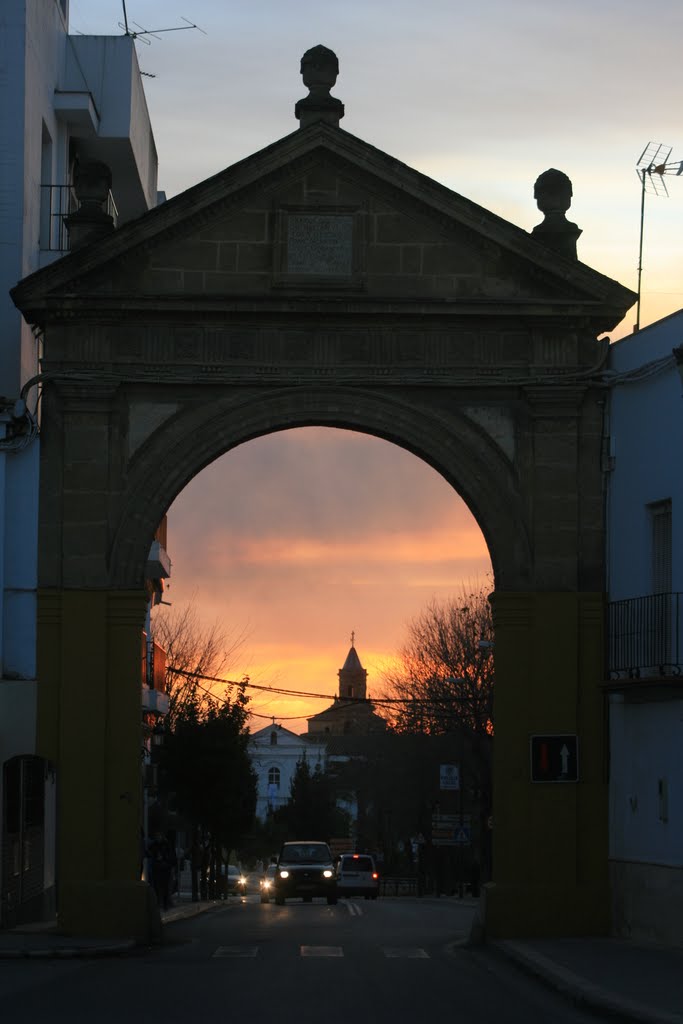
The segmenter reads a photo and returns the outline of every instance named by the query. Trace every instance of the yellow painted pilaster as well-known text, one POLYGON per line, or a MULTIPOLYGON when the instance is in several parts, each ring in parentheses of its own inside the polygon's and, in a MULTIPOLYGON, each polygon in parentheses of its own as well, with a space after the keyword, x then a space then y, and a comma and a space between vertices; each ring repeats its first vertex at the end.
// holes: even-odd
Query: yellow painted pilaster
POLYGON ((495 630, 495 693, 493 880, 485 892, 485 928, 491 936, 602 934, 609 931, 609 901, 607 875, 607 789, 604 768, 603 704, 600 686, 603 676, 603 598, 601 594, 496 592, 492 599, 495 630), (530 739, 531 735, 574 735, 578 736, 579 782, 531 782, 530 739))
POLYGON ((58 794, 57 846, 58 916, 61 929, 71 934, 110 935, 149 939, 159 926, 148 886, 140 881, 141 765, 141 680, 140 637, 146 605, 145 591, 66 590, 41 592, 39 600, 39 673, 38 750, 57 766, 58 794))

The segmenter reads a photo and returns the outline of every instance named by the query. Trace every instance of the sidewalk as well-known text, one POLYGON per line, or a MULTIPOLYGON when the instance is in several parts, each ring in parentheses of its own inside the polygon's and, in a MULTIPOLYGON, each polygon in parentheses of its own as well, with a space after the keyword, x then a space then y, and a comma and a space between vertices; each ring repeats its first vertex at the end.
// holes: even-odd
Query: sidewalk
MULTIPOLYGON (((21 959, 26 958, 47 959, 54 958, 59 959, 115 956, 129 953, 138 946, 134 939, 112 939, 62 935, 59 931, 56 920, 25 925, 8 930, 0 930, 0 959, 21 959)), ((229 904, 225 901, 194 902, 182 894, 175 902, 174 906, 161 913, 162 924, 167 924, 218 908, 224 908, 229 904)))
POLYGON ((577 1003, 598 1013, 639 1024, 683 1024, 683 949, 640 944, 631 941, 611 938, 568 938, 563 939, 513 940, 489 941, 486 946, 501 954, 577 1003))

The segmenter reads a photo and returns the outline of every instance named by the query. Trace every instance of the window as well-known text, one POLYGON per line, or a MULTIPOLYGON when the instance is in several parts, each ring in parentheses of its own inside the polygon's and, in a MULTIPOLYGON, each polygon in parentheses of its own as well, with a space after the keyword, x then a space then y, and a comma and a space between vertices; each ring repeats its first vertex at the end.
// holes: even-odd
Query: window
POLYGON ((41 150, 40 212, 39 237, 39 245, 41 249, 48 250, 52 249, 53 237, 53 229, 59 229, 59 219, 53 220, 52 204, 54 199, 52 178, 53 146, 51 136, 44 121, 42 125, 41 150))
POLYGON ((270 735, 270 745, 277 745, 277 734, 274 730, 270 735))
POLYGON ((651 571, 652 611, 649 623, 649 638, 653 646, 648 663, 659 667, 660 672, 666 672, 666 666, 671 663, 672 629, 672 511, 671 499, 649 505, 651 529, 651 571))
POLYGON ((268 772, 268 786, 271 787, 272 786, 279 790, 280 787, 280 778, 281 776, 280 769, 276 767, 271 767, 268 772))
POLYGON ((670 593, 672 588, 672 512, 671 499, 649 505, 651 522, 651 560, 652 594, 670 593))

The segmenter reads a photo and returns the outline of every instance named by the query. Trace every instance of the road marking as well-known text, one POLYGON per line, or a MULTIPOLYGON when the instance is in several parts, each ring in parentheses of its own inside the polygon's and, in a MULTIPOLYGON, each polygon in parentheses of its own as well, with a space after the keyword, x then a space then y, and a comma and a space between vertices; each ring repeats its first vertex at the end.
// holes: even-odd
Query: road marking
POLYGON ((343 948, 339 946, 316 946, 302 945, 300 948, 300 955, 303 957, 344 957, 343 948))
POLYGON ((254 946, 219 946, 211 956, 215 958, 232 957, 256 957, 258 952, 258 947, 254 946))
POLYGON ((428 953, 424 949, 417 947, 383 947, 383 953, 386 958, 419 958, 423 959, 430 958, 428 953))
POLYGON ((362 916, 363 912, 360 906, 348 900, 345 900, 346 905, 350 915, 353 916, 362 916))

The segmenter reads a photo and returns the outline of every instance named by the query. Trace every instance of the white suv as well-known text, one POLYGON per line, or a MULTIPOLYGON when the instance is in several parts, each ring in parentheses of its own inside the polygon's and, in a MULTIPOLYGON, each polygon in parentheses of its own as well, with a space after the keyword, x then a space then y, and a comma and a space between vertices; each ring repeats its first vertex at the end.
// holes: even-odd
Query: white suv
POLYGON ((363 896, 367 899, 376 899, 379 894, 379 877, 373 857, 368 854, 344 854, 340 857, 337 869, 337 891, 339 896, 363 896))

